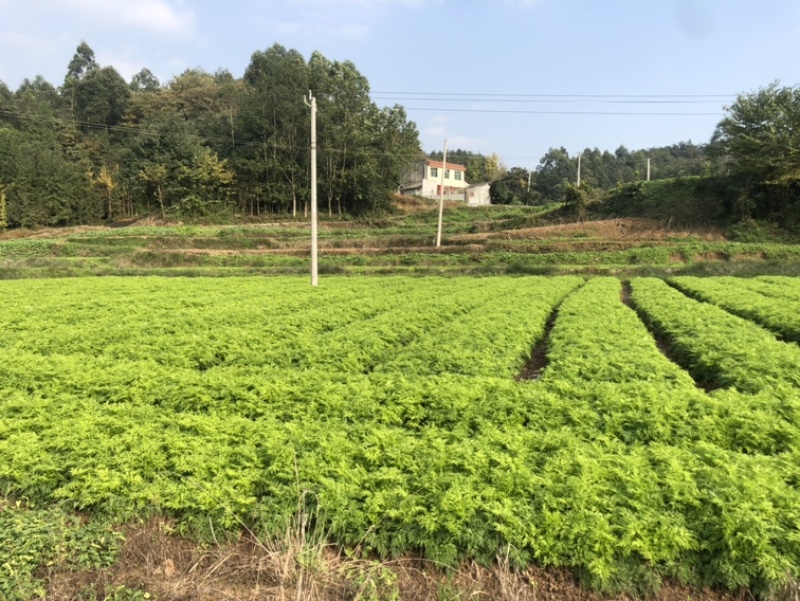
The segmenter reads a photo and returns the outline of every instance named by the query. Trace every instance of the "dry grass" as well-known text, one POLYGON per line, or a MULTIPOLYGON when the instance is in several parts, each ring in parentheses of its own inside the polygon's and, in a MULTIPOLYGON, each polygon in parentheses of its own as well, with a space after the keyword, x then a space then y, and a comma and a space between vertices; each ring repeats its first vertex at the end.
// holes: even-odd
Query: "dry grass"
POLYGON ((671 239, 692 237, 697 239, 721 241, 725 239, 722 231, 714 228, 675 228, 660 221, 645 219, 613 219, 597 221, 585 221, 511 230, 496 233, 468 234, 453 237, 453 239, 524 239, 539 240, 573 238, 590 238, 606 240, 636 240, 661 241, 671 239))
MULTIPOLYGON (((458 569, 446 568, 418 558, 408 558, 380 561, 365 556, 357 549, 347 554, 331 544, 314 511, 309 509, 303 495, 293 519, 279 536, 261 538, 245 528, 237 541, 200 544, 176 535, 171 523, 164 519, 152 519, 146 523, 128 527, 120 561, 111 570, 91 572, 65 572, 53 567, 46 577, 48 584, 47 599, 58 601, 100 598, 122 586, 130 590, 146 591, 159 601, 453 601, 551 601, 597 601, 627 597, 606 597, 583 590, 568 570, 532 568, 520 573, 511 566, 507 554, 501 554, 492 569, 468 561, 458 569)), ((674 601, 691 598, 700 601, 732 601, 737 598, 724 594, 666 585, 655 598, 661 601, 674 601)), ((798 591, 792 586, 786 590, 786 600, 797 601, 798 591)))

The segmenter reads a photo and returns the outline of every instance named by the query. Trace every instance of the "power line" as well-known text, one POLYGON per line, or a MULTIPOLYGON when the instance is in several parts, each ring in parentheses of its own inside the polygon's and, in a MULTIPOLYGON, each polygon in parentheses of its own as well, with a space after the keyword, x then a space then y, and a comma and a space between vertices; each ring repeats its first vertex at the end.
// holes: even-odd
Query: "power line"
MULTIPOLYGON (((568 98, 559 100, 547 99, 490 98, 484 99, 461 97, 454 98, 442 97, 410 97, 401 100, 432 102, 459 102, 463 103, 470 102, 476 103, 537 104, 638 104, 646 105, 659 104, 719 104, 718 100, 663 99, 659 100, 654 99, 634 100, 610 99, 568 98)), ((377 95, 373 95, 373 100, 387 100, 396 97, 377 95)))
POLYGON ((585 115, 634 116, 723 116, 724 112, 643 112, 621 111, 577 111, 555 110, 528 110, 494 109, 461 108, 447 107, 403 107, 409 111, 461 112, 467 113, 523 114, 560 115, 585 115))
POLYGON ((508 93, 472 93, 450 92, 376 92, 372 95, 383 95, 395 97, 400 96, 470 97, 492 98, 490 97, 521 98, 567 99, 571 98, 580 99, 606 99, 610 98, 625 99, 678 99, 682 98, 697 99, 701 98, 712 99, 735 99, 738 94, 530 94, 508 93))

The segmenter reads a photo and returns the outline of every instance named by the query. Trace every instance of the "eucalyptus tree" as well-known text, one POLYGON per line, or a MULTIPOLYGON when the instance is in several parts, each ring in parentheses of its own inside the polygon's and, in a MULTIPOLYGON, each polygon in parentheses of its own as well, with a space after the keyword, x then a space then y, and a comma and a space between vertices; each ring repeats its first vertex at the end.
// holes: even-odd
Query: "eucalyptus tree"
POLYGON ((297 50, 288 50, 276 43, 266 50, 255 52, 244 74, 244 81, 247 87, 242 109, 244 162, 238 163, 249 171, 249 177, 259 182, 259 193, 265 196, 268 203, 275 206, 289 208, 293 215, 297 215, 300 203, 308 198, 309 177, 308 177, 310 125, 309 114, 302 100, 309 92, 308 67, 302 55, 297 50))

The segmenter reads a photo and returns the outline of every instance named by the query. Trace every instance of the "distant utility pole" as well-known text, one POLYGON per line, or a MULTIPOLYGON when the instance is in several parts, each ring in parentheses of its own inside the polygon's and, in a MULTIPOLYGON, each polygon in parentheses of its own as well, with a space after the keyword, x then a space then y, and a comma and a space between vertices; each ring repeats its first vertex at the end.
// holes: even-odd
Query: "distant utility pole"
POLYGON ((317 143, 316 120, 317 105, 316 99, 310 90, 308 100, 304 99, 305 104, 310 107, 311 111, 311 283, 312 287, 318 287, 318 225, 317 221, 318 215, 317 188, 317 143))
POLYGON ((442 228, 444 200, 444 189, 447 154, 447 139, 444 143, 443 157, 440 192, 439 196, 440 196, 437 232, 436 243, 436 248, 441 247, 442 228))
POLYGON ((576 183, 577 187, 580 187, 581 183, 581 167, 582 151, 578 156, 577 177, 576 183))
POLYGON ((651 178, 651 160, 652 159, 648 158, 647 159, 646 181, 650 182, 651 178))
POLYGON ((529 170, 528 175, 527 190, 525 190, 529 193, 530 192, 531 182, 532 170, 529 170))

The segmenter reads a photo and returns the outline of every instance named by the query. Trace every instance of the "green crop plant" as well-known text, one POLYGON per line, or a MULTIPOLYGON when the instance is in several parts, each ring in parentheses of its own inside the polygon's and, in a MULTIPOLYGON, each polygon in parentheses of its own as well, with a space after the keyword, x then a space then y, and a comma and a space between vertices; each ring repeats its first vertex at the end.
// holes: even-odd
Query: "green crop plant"
MULTIPOLYGON (((491 564, 501 551, 511 565, 568 568, 597 590, 654 593, 662 579, 771 594, 797 578, 800 564, 800 401, 796 345, 784 343, 752 322, 687 296, 660 280, 633 278, 630 305, 616 278, 504 277, 486 278, 330 277, 312 290, 305 277, 160 278, 156 277, 0 281, 0 490, 26 507, 78 510, 100 524, 161 513, 175 520, 177 530, 203 537, 247 528, 275 537, 286 531, 302 494, 329 540, 377 559, 411 554, 453 566, 467 557, 491 564), (537 380, 516 380, 535 345, 544 344, 549 363, 537 380), (691 378, 711 377, 724 387, 708 393, 691 378)), ((392 594, 393 584, 379 571, 364 577, 365 594, 392 594)), ((787 291, 796 279, 758 279, 750 283, 787 291)))

